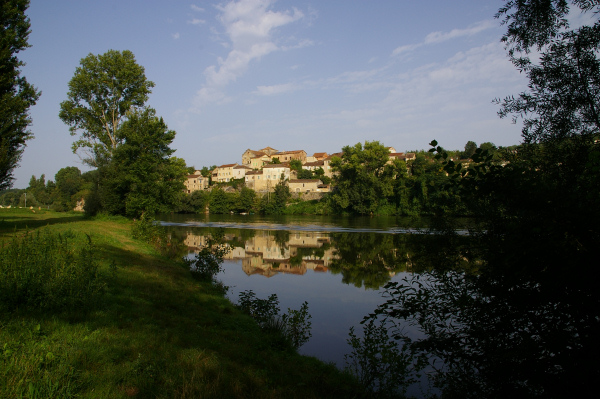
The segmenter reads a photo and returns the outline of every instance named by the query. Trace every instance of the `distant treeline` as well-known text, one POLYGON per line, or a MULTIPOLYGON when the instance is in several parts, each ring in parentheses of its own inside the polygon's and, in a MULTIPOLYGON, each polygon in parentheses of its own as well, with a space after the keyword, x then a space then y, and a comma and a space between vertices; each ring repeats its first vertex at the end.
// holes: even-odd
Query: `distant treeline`
MULTIPOLYGON (((212 184, 210 190, 188 193, 182 192, 163 210, 172 212, 226 214, 237 213, 286 214, 365 214, 390 215, 430 215, 442 211, 456 211, 461 209, 460 198, 448 188, 448 174, 443 170, 441 161, 435 158, 433 153, 423 150, 415 151, 416 159, 407 162, 398 160, 390 163, 387 149, 384 144, 375 141, 343 147, 342 156, 333 162, 334 170, 338 173, 331 182, 332 192, 324 194, 321 200, 302 201, 302 196, 293 199, 287 186, 283 181, 270 194, 258 193, 244 186, 243 180, 212 184)), ((39 178, 32 176, 27 189, 11 189, 0 192, 0 204, 4 206, 41 207, 61 211, 73 210, 82 199, 86 200, 85 212, 91 212, 89 202, 97 182, 97 171, 82 172, 76 167, 66 167, 59 170, 54 180, 47 180, 43 173, 39 178)), ((465 164, 471 164, 473 155, 478 151, 485 151, 493 156, 494 161, 498 163, 509 162, 520 147, 497 148, 493 143, 484 143, 478 146, 470 140, 463 151, 448 151, 448 156, 465 164)), ((114 206, 111 213, 128 215, 124 206, 114 206)), ((181 174, 194 169, 180 167, 181 174)))

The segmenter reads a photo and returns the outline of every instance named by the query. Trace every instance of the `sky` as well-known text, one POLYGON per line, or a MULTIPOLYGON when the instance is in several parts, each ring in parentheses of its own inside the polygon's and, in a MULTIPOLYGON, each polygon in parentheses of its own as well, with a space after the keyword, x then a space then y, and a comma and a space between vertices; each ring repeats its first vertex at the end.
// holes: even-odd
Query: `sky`
POLYGON ((494 16, 503 0, 238 0, 234 1, 168 0, 31 0, 27 14, 31 22, 30 47, 18 55, 26 64, 21 73, 43 93, 31 111, 33 139, 28 142, 19 167, 14 171, 16 188, 26 188, 32 175, 52 180, 58 170, 69 165, 89 170, 70 149, 74 138, 58 116, 61 102, 67 99, 68 84, 80 62, 87 54, 102 54, 109 50, 130 50, 155 86, 147 102, 177 135, 171 146, 188 165, 196 168, 240 162, 245 149, 257 150, 269 146, 281 151, 304 150, 310 155, 316 152, 339 153, 344 146, 375 140, 400 152, 427 149, 434 138, 446 149, 463 149, 468 140, 506 146, 520 143, 520 125, 497 116, 498 106, 491 100, 517 94, 526 89, 526 79, 510 64, 500 39, 505 29, 494 16))

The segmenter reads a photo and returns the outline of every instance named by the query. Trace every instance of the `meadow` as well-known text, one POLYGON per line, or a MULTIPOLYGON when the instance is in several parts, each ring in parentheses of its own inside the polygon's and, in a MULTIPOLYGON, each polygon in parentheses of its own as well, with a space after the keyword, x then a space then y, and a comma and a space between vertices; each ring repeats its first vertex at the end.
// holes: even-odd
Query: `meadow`
POLYGON ((153 245, 133 237, 131 220, 119 217, 86 218, 81 214, 25 209, 0 209, 0 276, 2 280, 0 299, 0 397, 5 398, 295 398, 362 397, 365 393, 353 377, 314 358, 300 355, 274 332, 266 331, 223 296, 223 289, 210 283, 194 279, 181 260, 166 256, 153 245))

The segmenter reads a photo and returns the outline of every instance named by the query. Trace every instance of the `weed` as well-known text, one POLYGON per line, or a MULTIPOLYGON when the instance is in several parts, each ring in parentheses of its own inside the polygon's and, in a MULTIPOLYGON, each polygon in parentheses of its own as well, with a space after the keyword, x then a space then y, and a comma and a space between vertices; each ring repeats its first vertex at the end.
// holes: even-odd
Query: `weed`
POLYGON ((20 307, 54 310, 66 308, 80 308, 92 303, 104 290, 106 283, 104 279, 99 273, 91 238, 88 234, 84 240, 69 230, 63 234, 50 233, 46 232, 28 233, 21 239, 13 238, 9 245, 3 245, 0 249, 0 306, 10 311, 20 307))

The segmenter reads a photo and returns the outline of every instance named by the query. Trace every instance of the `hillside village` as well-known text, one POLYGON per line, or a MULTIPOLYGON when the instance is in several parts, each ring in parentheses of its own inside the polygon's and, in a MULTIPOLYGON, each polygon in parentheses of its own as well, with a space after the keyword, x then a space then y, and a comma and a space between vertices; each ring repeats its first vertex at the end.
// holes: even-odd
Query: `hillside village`
MULTIPOLYGON (((327 177, 329 181, 335 174, 330 164, 334 157, 341 157, 342 153, 327 154, 326 152, 317 152, 310 156, 304 150, 280 151, 269 147, 258 150, 247 149, 241 156, 241 163, 224 164, 215 168, 210 172, 210 176, 203 176, 200 170, 196 170, 193 174, 187 176, 185 183, 185 192, 190 193, 200 190, 208 190, 213 183, 227 183, 233 180, 244 180, 245 186, 258 193, 262 193, 274 191, 275 186, 283 179, 293 193, 330 192, 331 184, 325 184, 321 179, 299 179, 297 171, 290 166, 293 161, 300 161, 303 170, 314 172, 322 170, 321 175, 327 177)), ((415 153, 398 153, 394 147, 388 147, 390 163, 397 159, 406 161, 415 160, 415 153)))

